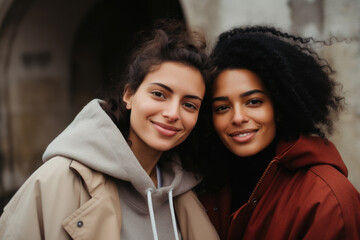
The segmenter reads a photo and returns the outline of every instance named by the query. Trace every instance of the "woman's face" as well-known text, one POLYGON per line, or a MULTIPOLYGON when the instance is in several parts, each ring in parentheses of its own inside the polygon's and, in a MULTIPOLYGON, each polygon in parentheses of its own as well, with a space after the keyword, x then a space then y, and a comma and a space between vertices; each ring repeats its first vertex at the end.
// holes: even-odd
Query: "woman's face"
POLYGON ((171 149, 183 142, 193 129, 197 121, 200 107, 205 91, 205 86, 203 78, 200 72, 196 69, 180 63, 172 62, 164 62, 159 67, 147 74, 143 81, 135 93, 133 93, 128 89, 126 89, 123 99, 127 105, 127 109, 131 109, 129 139, 132 143, 132 147, 142 150, 149 149, 159 151, 166 151, 171 149))
POLYGON ((246 69, 229 69, 220 73, 214 84, 214 89, 212 101, 212 113, 214 126, 217 133, 224 144, 231 152, 240 157, 247 157, 258 153, 267 147, 274 139, 276 132, 276 123, 273 103, 266 88, 256 74, 246 69))

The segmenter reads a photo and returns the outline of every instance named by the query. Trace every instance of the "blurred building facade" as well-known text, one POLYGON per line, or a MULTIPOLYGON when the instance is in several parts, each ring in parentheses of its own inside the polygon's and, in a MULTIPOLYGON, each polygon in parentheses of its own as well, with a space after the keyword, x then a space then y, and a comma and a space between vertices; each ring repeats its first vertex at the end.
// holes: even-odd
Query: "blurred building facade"
POLYGON ((11 195, 41 163, 41 156, 49 142, 63 130, 87 101, 102 94, 100 90, 110 85, 114 67, 113 63, 115 58, 125 67, 129 51, 135 44, 134 38, 139 30, 149 28, 158 17, 174 17, 184 19, 188 26, 200 29, 206 34, 210 47, 215 43, 217 34, 239 25, 258 24, 273 25, 287 31, 326 40, 332 37, 350 40, 319 49, 319 53, 326 58, 337 72, 336 77, 343 85, 348 106, 337 124, 336 132, 331 138, 338 148, 349 169, 349 180, 360 190, 360 145, 360 97, 360 46, 360 0, 339 1, 335 0, 191 0, 138 0, 128 1, 106 0, 56 0, 52 1, 40 0, 0 0, 0 167, 1 173, 0 196, 11 195))

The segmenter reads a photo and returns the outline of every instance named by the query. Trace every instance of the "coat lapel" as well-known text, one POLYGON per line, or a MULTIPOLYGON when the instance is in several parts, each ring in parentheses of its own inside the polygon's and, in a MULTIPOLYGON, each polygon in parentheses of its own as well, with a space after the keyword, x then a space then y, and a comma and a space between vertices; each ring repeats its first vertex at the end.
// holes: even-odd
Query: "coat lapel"
POLYGON ((94 171, 73 160, 69 167, 76 172, 83 180, 86 188, 90 196, 90 200, 81 205, 82 206, 64 220, 63 225, 64 229, 68 232, 72 239, 109 239, 120 240, 121 222, 121 213, 120 202, 116 185, 114 182, 108 179, 101 173, 94 171))

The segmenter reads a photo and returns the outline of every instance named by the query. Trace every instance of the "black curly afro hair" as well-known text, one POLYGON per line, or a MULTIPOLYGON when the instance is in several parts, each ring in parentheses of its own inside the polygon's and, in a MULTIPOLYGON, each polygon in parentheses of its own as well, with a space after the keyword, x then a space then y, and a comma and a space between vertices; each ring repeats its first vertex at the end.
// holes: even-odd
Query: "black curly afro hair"
POLYGON ((280 120, 277 125, 278 135, 288 139, 296 138, 301 134, 306 135, 315 134, 324 138, 333 131, 333 120, 343 108, 344 98, 338 94, 337 87, 342 86, 331 78, 334 72, 327 62, 319 56, 309 45, 320 42, 310 38, 303 38, 282 32, 272 27, 262 26, 253 26, 251 27, 235 28, 221 34, 211 54, 212 59, 217 68, 216 72, 212 80, 214 82, 219 73, 227 69, 241 68, 250 70, 257 74, 264 83, 272 97, 280 120))

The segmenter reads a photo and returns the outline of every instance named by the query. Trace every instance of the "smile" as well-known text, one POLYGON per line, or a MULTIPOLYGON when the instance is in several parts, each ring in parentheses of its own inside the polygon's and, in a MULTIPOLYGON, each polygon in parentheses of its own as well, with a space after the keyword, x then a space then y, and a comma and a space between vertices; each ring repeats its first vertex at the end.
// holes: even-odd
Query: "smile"
POLYGON ((229 135, 234 141, 243 143, 246 142, 250 141, 255 135, 258 130, 247 130, 243 131, 237 131, 229 134, 229 135))
POLYGON ((156 122, 151 121, 151 122, 154 126, 157 131, 162 135, 168 137, 174 136, 176 133, 180 131, 180 129, 172 126, 167 125, 162 123, 156 122))

